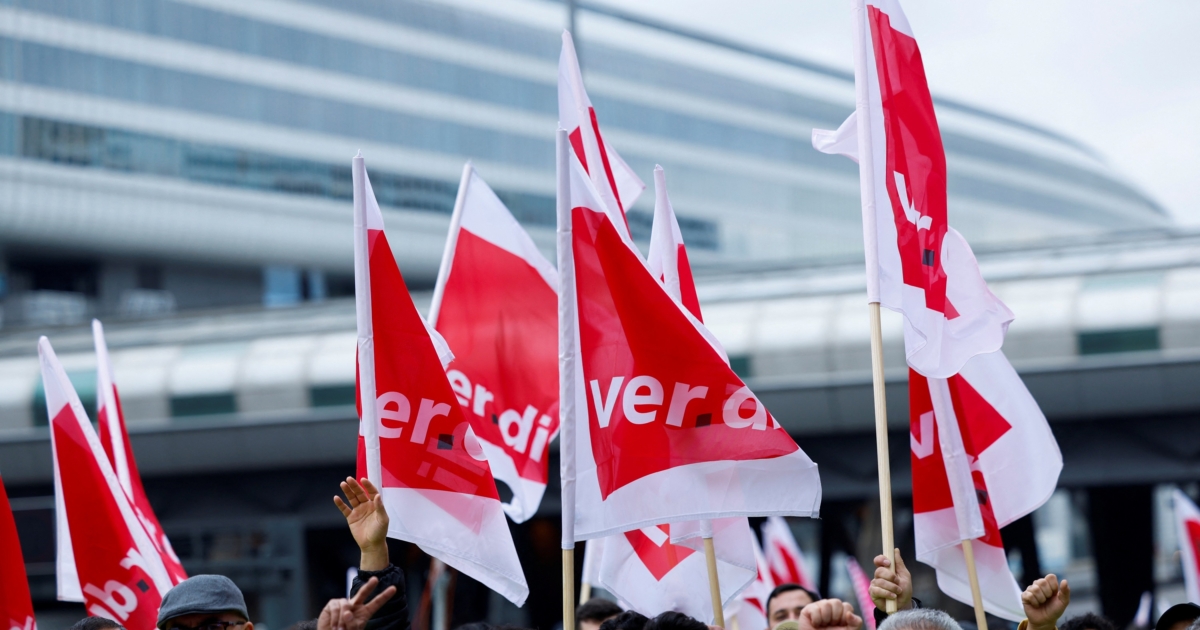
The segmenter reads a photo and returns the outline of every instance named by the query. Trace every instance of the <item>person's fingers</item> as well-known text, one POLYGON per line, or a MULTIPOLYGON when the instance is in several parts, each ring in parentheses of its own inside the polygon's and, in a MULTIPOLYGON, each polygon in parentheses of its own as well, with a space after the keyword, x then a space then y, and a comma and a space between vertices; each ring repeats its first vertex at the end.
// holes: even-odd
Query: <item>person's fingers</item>
POLYGON ((902 558, 899 548, 896 548, 894 551, 896 566, 896 570, 898 574, 909 573, 902 558))
POLYGON ((896 574, 892 569, 885 567, 878 567, 874 573, 874 579, 883 580, 891 582, 896 582, 896 574))
POLYGON ((1051 590, 1052 594, 1057 593, 1059 586, 1057 577, 1053 574, 1048 574, 1045 578, 1051 590))
POLYGON ((360 606, 367 601, 373 591, 374 591, 378 584, 378 579, 375 577, 371 577, 359 590, 350 601, 350 605, 354 607, 360 606))
POLYGON ((1030 585, 1023 594, 1022 597, 1030 605, 1035 607, 1040 605, 1044 601, 1041 597, 1041 592, 1039 582, 1039 580, 1030 585))
POLYGON ((351 486, 354 490, 359 501, 364 503, 369 502, 371 498, 361 484, 356 480, 352 480, 351 486))
POLYGON ((345 517, 349 517, 352 511, 340 497, 336 496, 333 499, 335 505, 343 515, 345 517))
POLYGON ((373 617, 375 613, 396 594, 397 590, 395 586, 390 586, 384 590, 377 596, 362 607, 367 614, 367 618, 373 617))
POLYGON ((891 564, 889 560, 886 555, 880 554, 874 558, 874 566, 881 568, 890 567, 891 564))
POLYGON ((344 481, 339 484, 340 488, 345 496, 347 504, 352 508, 350 509, 356 508, 359 504, 357 496, 350 484, 351 478, 347 478, 347 481, 344 481))
POLYGON ((833 602, 827 600, 819 602, 818 611, 820 626, 829 626, 833 618, 833 602))
POLYGON ((365 477, 361 479, 361 484, 365 489, 369 496, 373 497, 380 494, 376 486, 367 478, 365 477))
POLYGON ((879 590, 887 593, 889 597, 902 593, 902 589, 900 585, 893 581, 876 578, 870 584, 871 590, 879 590))
POLYGON ((356 622, 354 615, 349 608, 343 608, 339 620, 339 626, 340 630, 357 630, 360 626, 356 622))
POLYGON ((1064 607, 1069 606, 1071 596, 1068 581, 1064 578, 1060 584, 1058 595, 1059 600, 1063 603, 1064 607))

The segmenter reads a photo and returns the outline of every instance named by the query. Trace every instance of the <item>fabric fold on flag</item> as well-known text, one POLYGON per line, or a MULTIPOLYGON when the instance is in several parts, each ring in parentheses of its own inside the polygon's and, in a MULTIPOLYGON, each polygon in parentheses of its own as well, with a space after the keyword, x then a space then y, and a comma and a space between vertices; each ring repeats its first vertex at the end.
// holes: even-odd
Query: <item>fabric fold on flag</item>
POLYGON ((767 518, 761 527, 765 559, 775 585, 793 583, 815 591, 816 585, 807 566, 803 555, 785 519, 776 516, 767 518))
POLYGON ((358 335, 357 378, 362 441, 359 466, 380 489, 390 517, 389 537, 416 543, 425 552, 486 585, 520 607, 529 592, 483 447, 468 421, 444 370, 445 353, 438 352, 431 327, 419 316, 390 249, 380 213, 361 154, 353 159, 356 308, 358 335))
POLYGON ((560 294, 568 296, 560 312, 561 328, 575 333, 559 354, 574 363, 562 366, 564 379, 573 378, 574 435, 563 429, 562 448, 572 456, 575 499, 574 538, 579 541, 678 521, 754 515, 817 515, 821 492, 817 468, 729 366, 720 352, 709 342, 702 324, 670 297, 648 269, 625 232, 618 228, 619 216, 602 204, 594 186, 576 159, 569 163, 570 226, 559 225, 571 235, 571 273, 562 272, 560 294))
POLYGON ((1033 511, 1047 500, 1055 488, 1062 465, 1061 455, 1043 414, 1001 351, 972 357, 960 373, 948 379, 928 379, 910 369, 910 445, 912 456, 914 523, 917 559, 936 568, 939 587, 948 595, 969 605, 973 602, 961 541, 971 540, 985 609, 990 613, 1016 622, 1023 618, 1020 589, 1008 567, 999 528, 1033 511))
POLYGON ((558 273, 504 204, 468 162, 464 169, 447 244, 430 311, 431 322, 455 351, 456 358, 447 374, 454 392, 483 447, 496 480, 509 486, 513 498, 502 506, 513 522, 521 523, 533 516, 540 504, 549 476, 550 443, 558 433, 557 298, 558 273))
POLYGON ((733 601, 741 591, 754 581, 757 572, 753 551, 753 533, 746 518, 715 519, 709 531, 702 530, 696 520, 681 524, 687 531, 676 531, 678 525, 668 524, 650 526, 603 538, 603 552, 600 557, 599 585, 632 609, 648 616, 654 616, 665 610, 676 610, 712 625, 713 619, 706 561, 702 547, 702 537, 711 536, 717 553, 717 573, 723 605, 733 601))
POLYGON ((667 293, 677 300, 699 321, 703 322, 699 301, 689 260, 679 225, 668 195, 663 167, 656 165, 654 172, 655 188, 655 206, 647 262, 651 274, 662 282, 667 293))
POLYGON ((174 585, 188 577, 159 522, 145 493, 130 442, 116 385, 101 322, 93 318, 92 325, 94 345, 97 358, 97 422, 101 443, 120 484, 141 523, 153 541, 174 585))
POLYGON ((68 377, 46 337, 39 339, 39 356, 50 428, 57 505, 63 510, 55 536, 70 539, 70 557, 57 556, 56 570, 69 570, 75 581, 74 586, 90 615, 112 619, 129 628, 154 628, 162 597, 173 584, 157 547, 138 518, 115 473, 68 377))
POLYGON ((558 71, 558 95, 559 125, 567 131, 571 151, 593 183, 599 199, 621 219, 616 227, 628 235, 629 229, 625 214, 645 189, 645 184, 602 136, 595 110, 585 89, 572 37, 568 31, 564 31, 558 71))
POLYGON ((868 300, 903 314, 906 355, 908 365, 926 377, 947 378, 958 372, 970 357, 999 350, 1013 314, 982 284, 966 241, 950 229, 948 222, 945 153, 917 42, 897 0, 860 0, 854 5, 856 110, 836 131, 814 130, 811 143, 819 151, 847 156, 859 163, 868 292, 868 300))
POLYGON ((0 479, 0 628, 15 630, 36 630, 36 623, 23 556, 14 517, 2 479, 0 479))
POLYGON ((1176 487, 1172 495, 1180 553, 1182 562, 1187 601, 1196 602, 1200 601, 1200 544, 1200 510, 1192 500, 1176 487))

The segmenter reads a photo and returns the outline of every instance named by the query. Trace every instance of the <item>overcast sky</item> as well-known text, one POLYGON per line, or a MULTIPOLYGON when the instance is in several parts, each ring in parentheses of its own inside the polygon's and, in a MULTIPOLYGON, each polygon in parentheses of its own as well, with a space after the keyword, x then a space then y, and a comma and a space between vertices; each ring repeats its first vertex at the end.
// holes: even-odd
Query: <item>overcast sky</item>
MULTIPOLYGON (((1200 227, 1200 9, 1198 0, 990 0, 909 0, 902 3, 920 45, 931 91, 1049 127, 1091 145, 1121 174, 1163 204, 1180 222, 1200 227)), ((847 69, 852 68, 849 1, 838 0, 600 0, 609 5, 847 69)))

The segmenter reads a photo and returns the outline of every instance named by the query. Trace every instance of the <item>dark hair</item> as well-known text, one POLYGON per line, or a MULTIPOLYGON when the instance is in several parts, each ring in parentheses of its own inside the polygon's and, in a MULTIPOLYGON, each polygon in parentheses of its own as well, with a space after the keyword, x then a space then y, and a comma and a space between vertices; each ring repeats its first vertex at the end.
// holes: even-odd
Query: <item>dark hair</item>
POLYGON ((318 621, 315 619, 311 619, 300 621, 288 627, 287 630, 318 630, 318 621))
POLYGON ((70 630, 102 630, 115 629, 124 630, 123 626, 115 621, 102 617, 85 617, 74 624, 70 630))
POLYGON ((788 592, 799 590, 804 592, 815 602, 821 599, 819 593, 794 583, 784 583, 774 588, 769 595, 766 602, 766 611, 769 615, 771 601, 778 596, 788 592))
POLYGON ((612 601, 604 598, 591 598, 576 609, 576 622, 590 621, 600 623, 608 619, 616 616, 624 611, 619 605, 612 601))
POLYGON ((1113 622, 1102 616, 1089 612, 1071 618, 1063 622, 1058 625, 1059 630, 1118 630, 1113 622))
POLYGON ((646 624, 649 620, 646 616, 633 610, 629 610, 621 613, 614 617, 609 618, 600 625, 600 630, 643 630, 646 624))
POLYGON ((683 613, 672 611, 667 611, 646 622, 643 630, 709 630, 707 625, 683 613))

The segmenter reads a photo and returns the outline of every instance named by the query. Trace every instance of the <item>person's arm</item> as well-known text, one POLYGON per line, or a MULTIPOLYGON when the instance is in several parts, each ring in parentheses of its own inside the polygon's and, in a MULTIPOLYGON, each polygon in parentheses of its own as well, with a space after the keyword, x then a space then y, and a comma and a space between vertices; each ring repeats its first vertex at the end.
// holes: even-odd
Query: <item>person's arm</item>
POLYGON ((914 607, 914 601, 912 595, 912 583, 911 574, 907 569, 901 557, 899 548, 895 550, 896 569, 892 569, 891 564, 885 555, 879 555, 874 559, 875 569, 874 578, 871 582, 869 590, 870 596, 875 606, 874 614, 877 628, 886 618, 885 605, 888 600, 895 600, 897 604, 897 610, 906 610, 914 607))
POLYGON ((335 504, 346 518, 353 537, 360 548, 360 563, 358 575, 354 578, 351 588, 351 595, 357 594, 371 579, 377 580, 381 589, 395 588, 396 594, 379 608, 365 625, 365 630, 409 630, 409 624, 404 573, 400 568, 390 564, 386 540, 389 521, 380 493, 367 478, 357 482, 351 477, 339 485, 346 496, 345 502, 341 497, 334 497, 335 504))
POLYGON ((1044 578, 1038 579, 1022 593, 1021 598, 1026 617, 1018 626, 1018 630, 1056 630, 1057 622, 1064 613, 1070 601, 1070 589, 1066 579, 1059 582, 1055 574, 1049 574, 1044 578))

